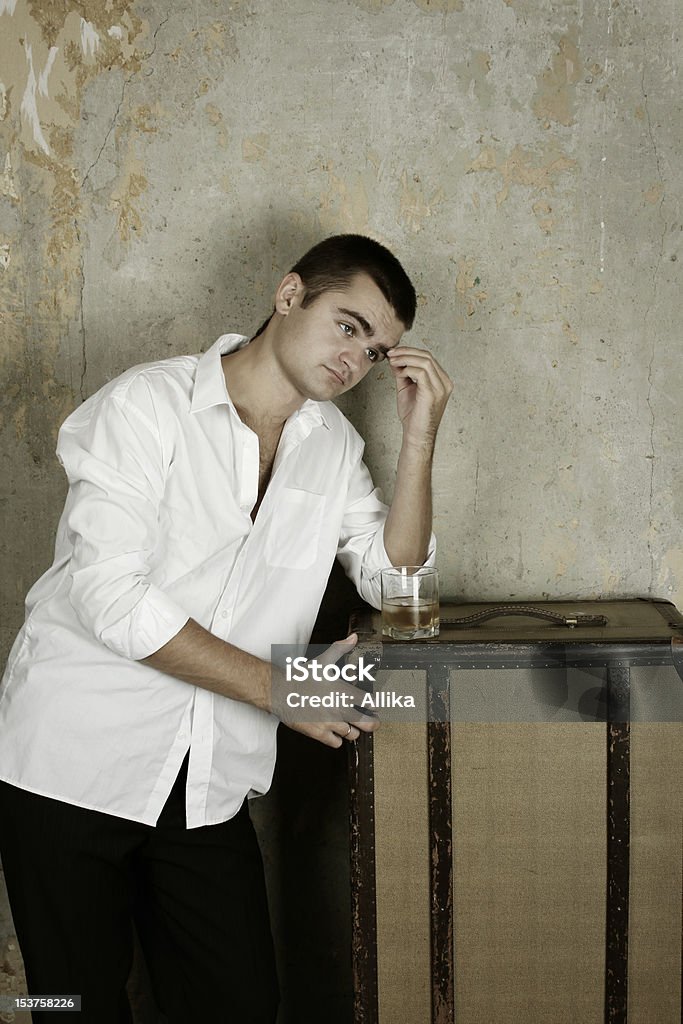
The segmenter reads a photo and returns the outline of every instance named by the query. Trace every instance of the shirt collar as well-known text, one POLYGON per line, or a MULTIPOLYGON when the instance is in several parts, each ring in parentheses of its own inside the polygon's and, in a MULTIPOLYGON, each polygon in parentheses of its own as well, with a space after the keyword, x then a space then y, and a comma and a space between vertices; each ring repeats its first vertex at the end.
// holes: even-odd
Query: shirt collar
MULTIPOLYGON (((237 334, 227 334, 221 336, 199 359, 196 372, 191 403, 191 412, 196 413, 221 404, 227 405, 236 413, 234 406, 227 389, 221 362, 221 357, 248 344, 249 337, 237 334)), ((301 425, 310 424, 311 429, 314 425, 322 424, 329 430, 330 426, 323 412, 322 404, 312 400, 306 400, 300 409, 296 411, 290 419, 300 421, 301 425)))

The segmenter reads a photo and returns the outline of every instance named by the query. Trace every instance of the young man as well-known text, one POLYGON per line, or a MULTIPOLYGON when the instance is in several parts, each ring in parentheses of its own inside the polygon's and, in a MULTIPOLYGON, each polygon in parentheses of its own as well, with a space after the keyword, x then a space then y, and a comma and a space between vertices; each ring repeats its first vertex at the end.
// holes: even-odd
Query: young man
MULTIPOLYGON (((60 431, 58 454, 69 480, 69 493, 58 531, 54 564, 28 593, 26 622, 12 650, 0 695, 0 851, 31 994, 81 994, 83 1021, 106 1024, 131 1020, 124 988, 132 958, 131 919, 136 922, 158 1001, 171 1024, 192 1019, 266 1023, 276 1019, 277 990, 260 858, 246 807, 247 794, 266 792, 272 776, 278 715, 271 693, 271 644, 307 643, 335 555, 367 601, 379 606, 379 571, 392 564, 420 564, 435 558, 431 525, 431 465, 436 433, 453 385, 429 352, 398 344, 415 314, 415 291, 395 256, 370 238, 351 235, 330 238, 311 249, 280 282, 272 316, 254 338, 225 334, 204 354, 137 366, 100 390, 69 417, 60 431), (355 385, 381 360, 394 374, 403 437, 391 509, 381 503, 362 460, 363 441, 331 401, 355 385)), ((286 724, 334 748, 375 726, 363 719, 286 724)), ((354 646, 353 636, 334 646, 333 657, 354 646)))

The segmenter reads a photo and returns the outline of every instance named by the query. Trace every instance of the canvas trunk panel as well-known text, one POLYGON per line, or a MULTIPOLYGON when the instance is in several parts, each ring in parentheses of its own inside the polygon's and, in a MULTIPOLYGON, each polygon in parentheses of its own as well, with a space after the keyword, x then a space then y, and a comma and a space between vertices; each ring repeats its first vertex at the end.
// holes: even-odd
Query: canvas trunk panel
POLYGON ((375 664, 375 691, 415 695, 415 710, 380 711, 383 726, 372 736, 363 735, 350 751, 356 1024, 603 1024, 681 1024, 681 983, 683 838, 683 618, 671 603, 631 601, 442 605, 439 639, 398 644, 382 638, 379 612, 358 613, 351 625, 360 634, 356 656, 375 664))

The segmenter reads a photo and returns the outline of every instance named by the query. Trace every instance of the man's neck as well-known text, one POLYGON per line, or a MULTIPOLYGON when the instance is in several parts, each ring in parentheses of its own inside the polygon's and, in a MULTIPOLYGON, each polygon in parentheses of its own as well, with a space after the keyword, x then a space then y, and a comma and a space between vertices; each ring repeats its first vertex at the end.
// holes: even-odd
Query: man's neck
POLYGON ((272 338, 268 329, 242 348, 223 356, 221 362, 229 395, 238 413, 245 423, 257 432, 273 432, 281 429, 284 423, 303 403, 304 399, 285 381, 273 355, 272 338))

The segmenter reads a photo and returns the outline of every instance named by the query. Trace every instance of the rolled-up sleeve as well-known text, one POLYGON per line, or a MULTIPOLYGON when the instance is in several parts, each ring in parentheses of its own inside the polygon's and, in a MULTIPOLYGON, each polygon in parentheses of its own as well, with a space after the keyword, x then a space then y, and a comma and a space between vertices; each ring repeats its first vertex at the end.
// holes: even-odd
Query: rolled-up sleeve
POLYGON ((70 602, 79 620, 99 641, 122 656, 136 660, 149 656, 174 637, 188 620, 188 614, 149 580, 150 562, 157 542, 159 504, 163 494, 166 471, 163 445, 154 404, 147 382, 140 375, 96 394, 65 422, 60 432, 57 453, 70 483, 64 520, 73 549, 70 565, 70 602))
MULTIPOLYGON (((393 566, 384 546, 384 528, 389 509, 382 500, 380 488, 375 488, 370 473, 362 459, 362 449, 350 477, 346 504, 337 552, 337 556, 346 573, 354 583, 361 597, 378 610, 381 606, 380 572, 384 569, 393 566)), ((436 549, 436 539, 433 532, 430 537, 428 554, 423 564, 431 566, 435 565, 436 549)))

